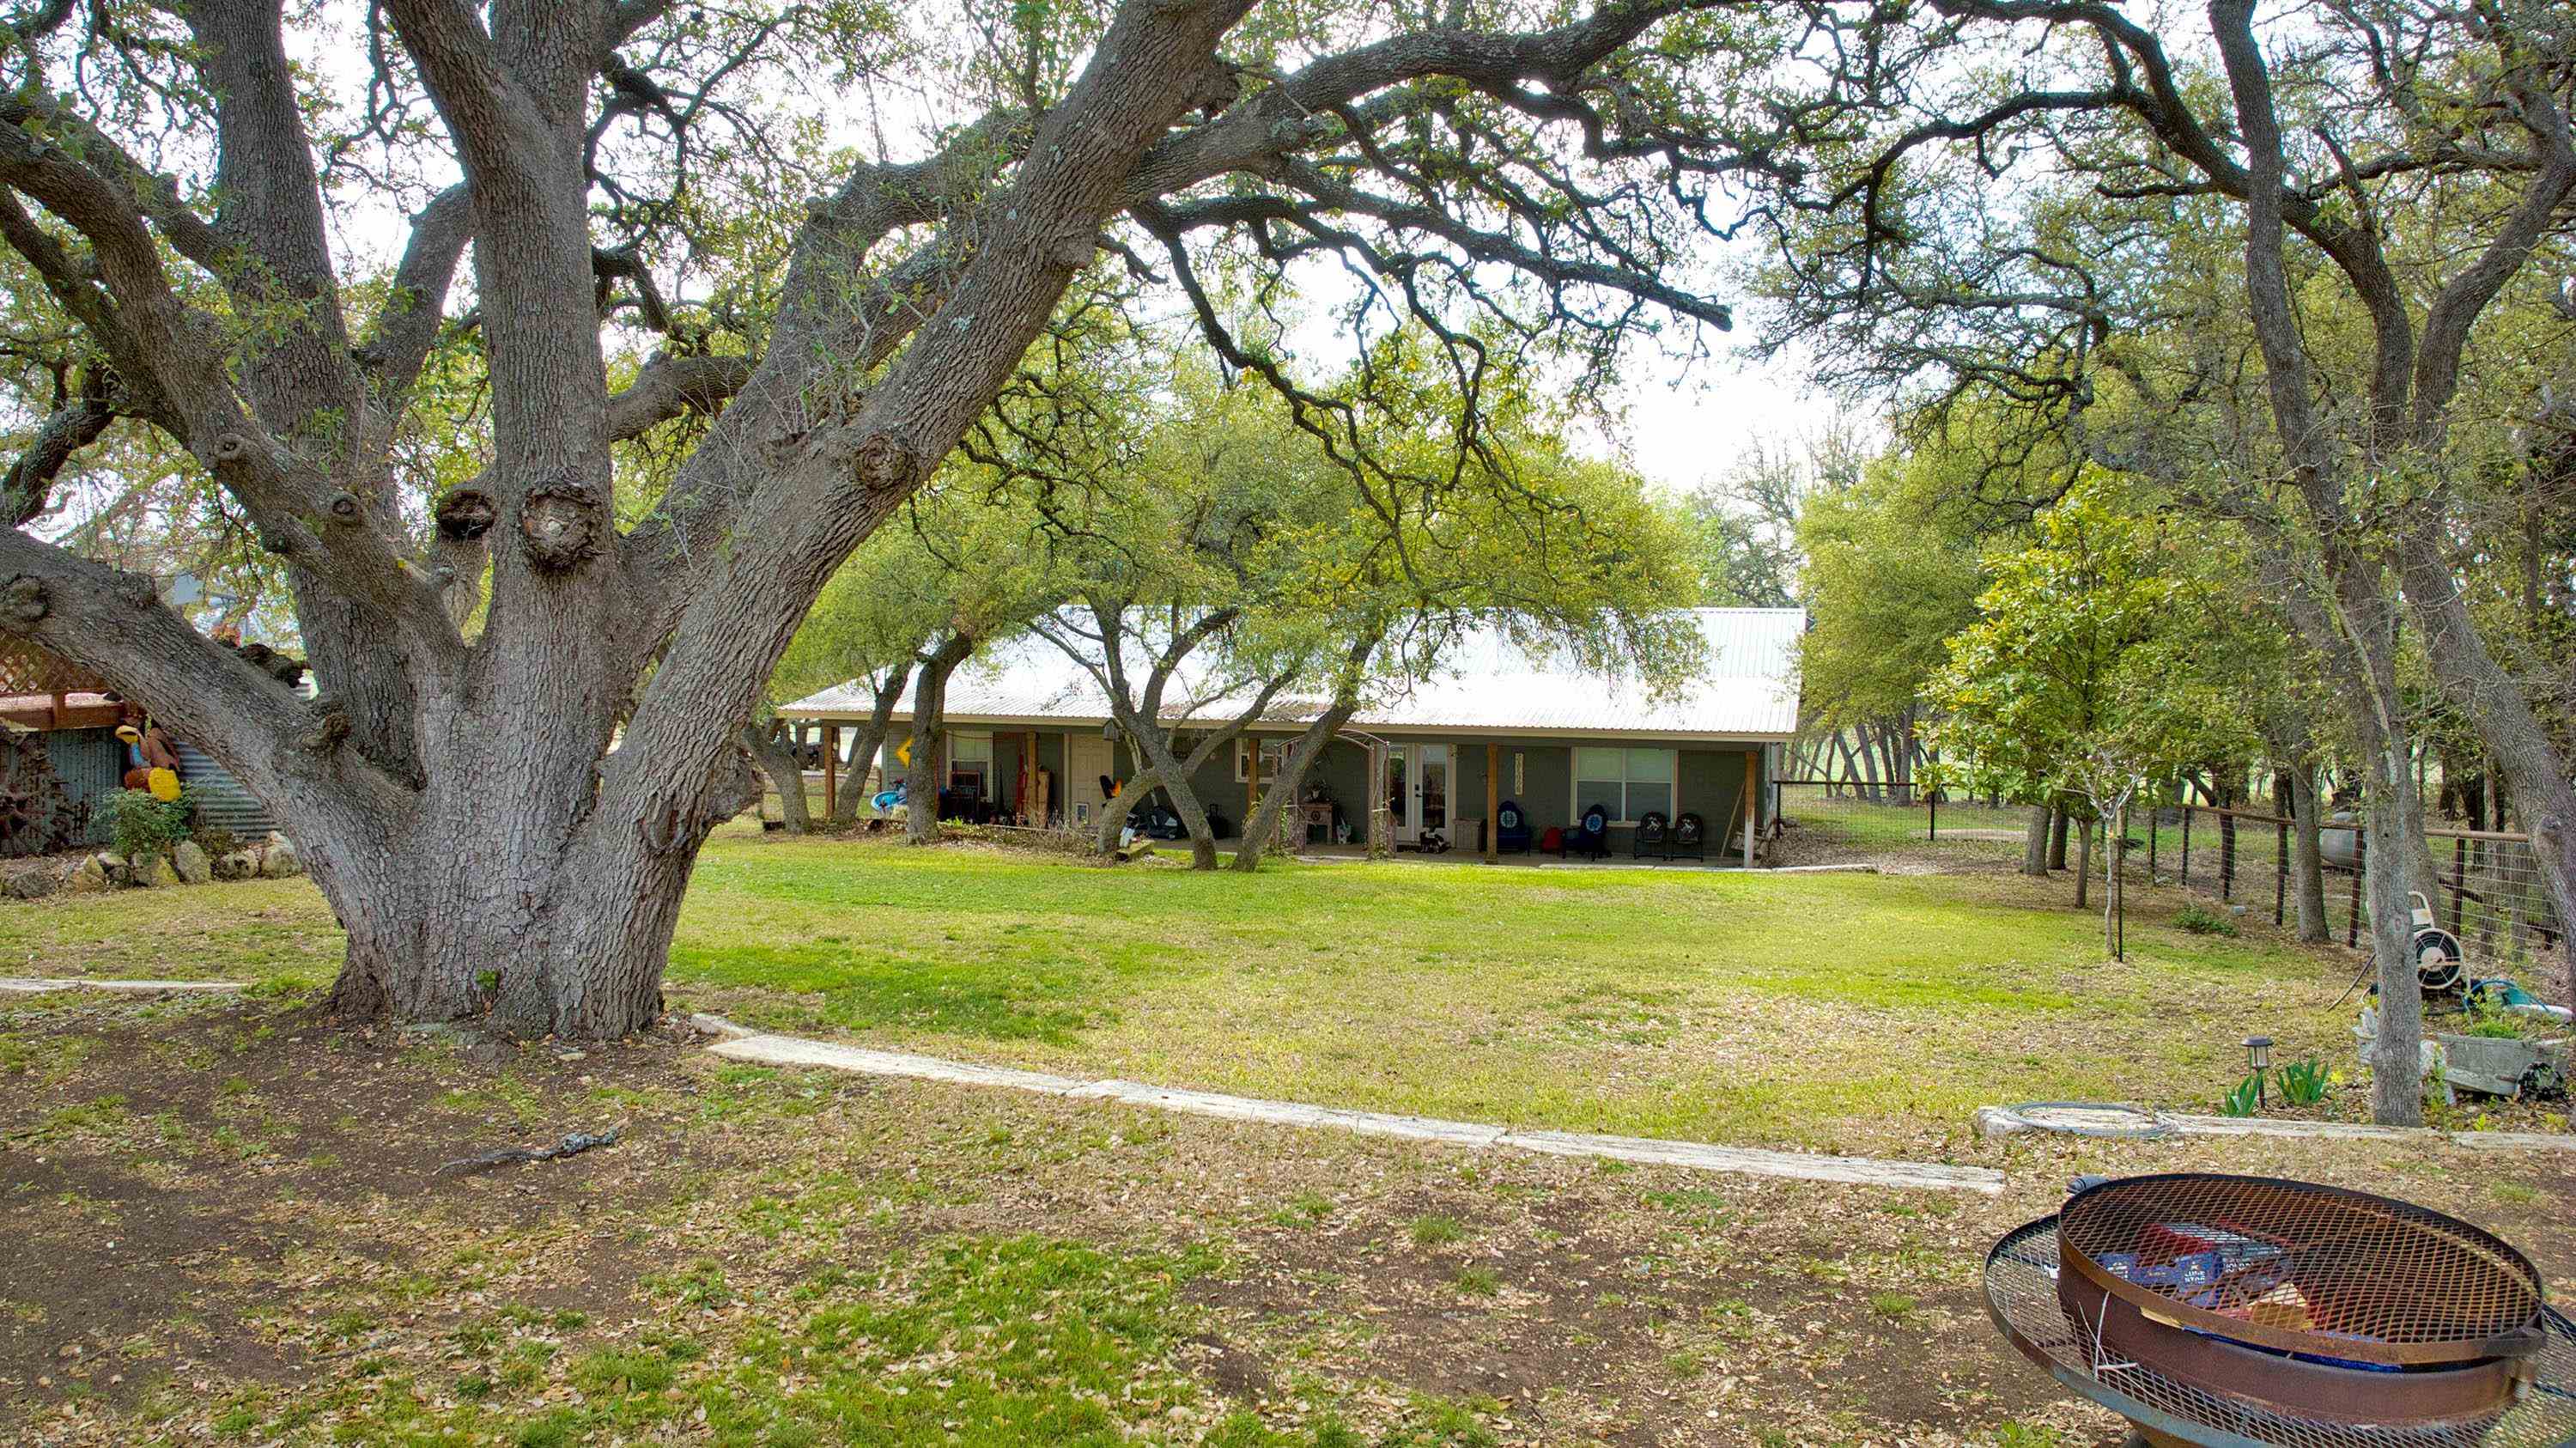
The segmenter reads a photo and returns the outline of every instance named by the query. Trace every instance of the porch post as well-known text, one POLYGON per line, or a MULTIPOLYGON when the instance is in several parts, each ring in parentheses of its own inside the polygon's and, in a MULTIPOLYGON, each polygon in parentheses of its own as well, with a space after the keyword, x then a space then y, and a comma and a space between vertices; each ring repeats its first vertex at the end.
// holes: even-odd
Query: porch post
POLYGON ((1031 729, 1025 731, 1019 773, 1019 791, 1013 805, 1023 825, 1044 826, 1043 813, 1034 798, 1034 782, 1036 777, 1037 731, 1031 729), (1030 818, 1034 810, 1039 817, 1030 818))
POLYGON ((1484 857, 1487 863, 1497 863, 1499 858, 1499 744, 1490 740, 1486 748, 1485 771, 1485 796, 1484 857))
POLYGON ((1388 767, 1387 746, 1383 740, 1376 740, 1369 745, 1367 819, 1368 852, 1371 858, 1382 859, 1390 855, 1392 849, 1391 826, 1387 813, 1388 767))
POLYGON ((1747 750, 1744 756, 1743 789, 1745 808, 1742 863, 1747 870, 1753 868, 1758 816, 1758 804, 1756 792, 1759 786, 1759 751, 1747 750))
MULTIPOLYGON (((838 725, 827 721, 822 727, 825 812, 827 820, 837 817, 838 762, 839 756, 838 725)), ((797 788, 803 789, 801 762, 797 771, 797 788)))

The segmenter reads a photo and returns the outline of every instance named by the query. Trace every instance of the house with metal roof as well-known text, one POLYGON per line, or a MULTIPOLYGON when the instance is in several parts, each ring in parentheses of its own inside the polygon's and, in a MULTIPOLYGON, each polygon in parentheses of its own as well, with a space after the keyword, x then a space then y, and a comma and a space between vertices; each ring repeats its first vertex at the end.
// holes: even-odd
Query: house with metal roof
MULTIPOLYGON (((1559 658, 1533 657, 1494 630, 1465 639, 1433 676, 1399 681, 1366 704, 1315 764, 1289 835, 1313 845, 1363 840, 1379 779, 1395 847, 1497 852, 1522 843, 1509 814, 1525 822, 1530 846, 1598 811, 1620 857, 1694 816, 1707 856, 1744 859, 1768 818, 1765 787, 1798 723, 1796 643, 1806 624, 1802 609, 1689 609, 1700 630, 1703 664, 1678 690, 1656 696, 1635 680, 1586 672, 1559 658)), ((1092 674, 1049 641, 1025 636, 998 646, 950 679, 936 766, 946 812, 1086 829, 1135 767, 1117 741, 1107 700, 1092 674)), ((1235 833, 1298 732, 1324 708, 1315 700, 1281 700, 1191 781, 1221 837, 1235 833)), ((828 752, 872 711, 868 688, 855 680, 779 708, 784 718, 824 725, 828 752)), ((1182 735, 1231 720, 1243 706, 1222 696, 1202 700, 1186 675, 1172 687, 1171 726, 1182 735)), ((901 740, 912 716, 898 708, 891 732, 901 740)), ((855 761, 853 788, 871 762, 855 761)))

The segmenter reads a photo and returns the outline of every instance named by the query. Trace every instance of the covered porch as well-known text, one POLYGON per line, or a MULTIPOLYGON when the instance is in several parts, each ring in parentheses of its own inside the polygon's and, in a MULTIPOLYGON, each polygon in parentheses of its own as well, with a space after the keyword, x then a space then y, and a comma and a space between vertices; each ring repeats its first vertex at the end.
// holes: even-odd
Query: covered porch
MULTIPOLYGON (((1493 730, 1368 730, 1352 727, 1330 739, 1305 779, 1301 799, 1283 813, 1278 847, 1323 858, 1365 856, 1374 829, 1391 853, 1409 857, 1562 864, 1751 865, 1767 819, 1775 741, 1600 733, 1587 735, 1493 730), (1582 819, 1597 810, 1606 825, 1599 840, 1575 834, 1582 819)), ((1090 829, 1137 769, 1136 760, 1099 723, 968 717, 954 720, 933 739, 942 818, 1076 830, 1090 829)), ((1204 762, 1188 782, 1223 850, 1232 847, 1299 736, 1294 725, 1250 729, 1204 762)), ((825 717, 821 724, 821 783, 828 803, 846 789, 878 787, 871 762, 848 758, 846 724, 825 717)), ((1151 834, 1166 803, 1158 791, 1135 803, 1130 823, 1151 834)), ((912 746, 900 720, 885 752, 885 769, 897 777, 912 746)), ((1181 730, 1174 745, 1186 756, 1204 736, 1181 730)))

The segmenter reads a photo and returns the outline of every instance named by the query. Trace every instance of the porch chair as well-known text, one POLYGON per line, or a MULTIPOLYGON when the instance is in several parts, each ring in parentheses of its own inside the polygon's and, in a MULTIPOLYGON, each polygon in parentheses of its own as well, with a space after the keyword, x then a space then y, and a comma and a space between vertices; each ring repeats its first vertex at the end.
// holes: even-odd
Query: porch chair
POLYGON ((1532 829, 1516 801, 1505 800, 1497 808, 1497 823, 1496 844, 1498 853, 1526 853, 1532 848, 1532 829))
POLYGON ((1660 858, 1670 858, 1670 847, 1666 817, 1659 811, 1648 811, 1641 818, 1632 836, 1632 859, 1646 858, 1650 855, 1660 858))
POLYGON ((1688 858, 1706 860, 1706 827, 1703 819, 1697 812, 1684 812, 1675 822, 1666 858, 1671 859, 1688 858))
POLYGON ((1586 808, 1578 825, 1564 830, 1559 855, 1567 858, 1579 852, 1597 860, 1606 858, 1608 851, 1607 833, 1609 818, 1606 806, 1598 803, 1586 808))

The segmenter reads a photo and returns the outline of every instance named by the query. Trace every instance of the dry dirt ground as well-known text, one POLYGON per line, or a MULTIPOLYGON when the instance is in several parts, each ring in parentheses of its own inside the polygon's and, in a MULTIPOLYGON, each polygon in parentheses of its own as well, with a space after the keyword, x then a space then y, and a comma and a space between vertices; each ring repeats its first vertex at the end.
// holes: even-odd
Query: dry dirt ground
POLYGON ((2569 1157, 2298 1143, 2021 1143, 1976 1149, 2013 1182, 2001 1199, 1776 1182, 1298 1133, 993 1091, 731 1066, 682 1035, 587 1053, 325 1027, 297 1000, 103 1001, 57 996, 0 1006, 0 1442, 1209 1442, 1236 1443, 2112 1443, 2118 1425, 2070 1400, 1998 1342, 1976 1289, 1980 1255, 2009 1226, 2049 1211, 2071 1173, 2203 1166, 2285 1173, 2394 1192, 2481 1221, 2524 1247, 2565 1296, 2576 1268, 2569 1157), (617 1144, 547 1164, 460 1173, 443 1162, 615 1125, 617 1144), (935 1305, 938 1322, 859 1385, 833 1378, 835 1355, 862 1362, 935 1305), (1084 1312, 1111 1326, 1074 1346, 1052 1319, 1084 1312), (1079 1346, 1100 1373, 1030 1363, 1079 1346), (1090 1417, 1045 1428, 1057 1389, 1090 1417), (1011 1275, 1035 1252, 1055 1275, 1011 1275))

